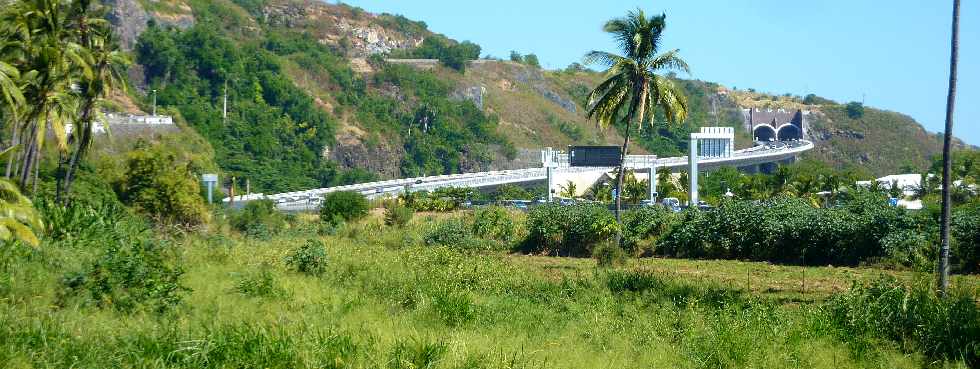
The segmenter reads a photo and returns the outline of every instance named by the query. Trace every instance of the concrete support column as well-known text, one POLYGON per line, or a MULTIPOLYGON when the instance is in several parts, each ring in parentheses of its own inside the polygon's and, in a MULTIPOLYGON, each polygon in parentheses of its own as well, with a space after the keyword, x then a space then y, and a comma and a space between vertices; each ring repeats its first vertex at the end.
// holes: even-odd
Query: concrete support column
POLYGON ((698 149, 699 139, 692 139, 690 142, 689 165, 689 178, 690 182, 689 193, 689 204, 692 206, 696 206, 698 202, 698 149))
POLYGON ((654 164, 648 168, 649 176, 649 180, 648 184, 649 190, 649 199, 652 203, 656 201, 657 193, 657 185, 656 168, 654 164))
POLYGON ((549 203, 553 201, 553 185, 554 187, 553 179, 553 172, 554 168, 550 165, 546 166, 547 186, 547 200, 549 203))

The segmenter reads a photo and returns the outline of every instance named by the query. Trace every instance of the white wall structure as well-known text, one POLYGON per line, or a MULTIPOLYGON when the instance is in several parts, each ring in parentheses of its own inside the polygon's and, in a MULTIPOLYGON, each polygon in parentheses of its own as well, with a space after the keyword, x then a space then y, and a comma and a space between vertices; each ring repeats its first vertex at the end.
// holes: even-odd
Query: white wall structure
POLYGON ((689 202, 691 206, 696 206, 699 200, 698 191, 698 176, 699 172, 698 163, 703 158, 730 158, 734 152, 734 128, 728 127, 702 127, 699 133, 692 133, 690 136, 690 150, 688 158, 689 166, 689 171, 688 176, 690 181, 689 194, 689 202))
MULTIPOLYGON (((91 131, 98 135, 105 134, 107 130, 105 124, 108 123, 110 127, 131 125, 158 126, 173 126, 174 124, 172 116, 154 115, 122 115, 110 113, 105 114, 105 121, 95 121, 91 131)), ((70 135, 73 130, 73 124, 70 123, 65 126, 66 134, 70 135)))

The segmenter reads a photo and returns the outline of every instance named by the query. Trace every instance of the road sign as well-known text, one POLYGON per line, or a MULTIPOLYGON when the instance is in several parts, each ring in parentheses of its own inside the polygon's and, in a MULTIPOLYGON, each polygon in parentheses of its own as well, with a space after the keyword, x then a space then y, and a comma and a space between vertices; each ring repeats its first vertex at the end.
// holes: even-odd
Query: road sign
POLYGON ((621 161, 621 148, 617 146, 569 146, 569 162, 572 167, 612 167, 619 166, 621 161))

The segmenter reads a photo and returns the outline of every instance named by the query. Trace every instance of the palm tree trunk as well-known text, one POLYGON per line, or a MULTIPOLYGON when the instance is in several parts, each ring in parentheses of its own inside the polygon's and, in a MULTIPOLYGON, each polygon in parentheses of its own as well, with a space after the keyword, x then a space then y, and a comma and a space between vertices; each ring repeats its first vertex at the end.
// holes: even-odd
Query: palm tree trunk
POLYGON ((69 139, 69 147, 71 147, 74 141, 78 143, 78 147, 71 152, 70 156, 66 156, 59 162, 58 175, 56 186, 56 202, 66 205, 70 202, 69 198, 73 175, 80 161, 80 158, 84 155, 88 148, 94 122, 92 122, 92 113, 95 103, 95 99, 91 98, 87 98, 82 106, 81 113, 76 126, 76 130, 73 135, 69 139))
POLYGON ((942 204, 941 225, 941 243, 938 270, 938 287, 941 294, 945 295, 949 284, 949 270, 951 207, 950 187, 951 183, 951 150, 956 88, 957 77, 959 18, 960 0, 954 0, 953 5, 952 34, 949 83, 947 100, 945 124, 943 151, 942 204))
MULTIPOLYGON (((6 169, 6 179, 10 179, 14 165, 16 156, 16 149, 15 149, 9 153, 9 156, 6 169)), ((19 123, 15 121, 12 121, 12 129, 13 131, 12 136, 11 147, 16 147, 19 143, 20 138, 19 135, 20 130, 19 127, 19 123)))
MULTIPOLYGON (((632 119, 628 119, 627 122, 626 131, 624 137, 624 142, 621 151, 621 159, 617 179, 615 205, 615 216, 617 223, 621 224, 621 206, 622 202, 621 200, 623 196, 622 191, 624 180, 626 159, 632 123, 632 119)), ((617 241, 621 238, 619 234, 617 234, 617 241)))
POLYGON ((82 138, 79 143, 79 147, 73 154, 69 163, 65 176, 64 191, 63 195, 65 200, 65 205, 70 204, 70 195, 75 173, 81 160, 87 152, 91 142, 91 133, 90 129, 82 133, 82 138))
MULTIPOLYGON (((36 200, 37 193, 37 189, 39 177, 39 169, 40 165, 36 164, 34 166, 34 170, 32 184, 32 199, 36 200)), ((42 153, 38 150, 35 154, 36 159, 35 160, 36 162, 40 162, 42 153)))
POLYGON ((22 188, 26 188, 30 174, 31 162, 37 141, 36 138, 36 134, 37 128, 36 123, 32 123, 30 129, 30 134, 25 137, 29 140, 22 155, 22 162, 18 171, 19 178, 18 180, 22 188))

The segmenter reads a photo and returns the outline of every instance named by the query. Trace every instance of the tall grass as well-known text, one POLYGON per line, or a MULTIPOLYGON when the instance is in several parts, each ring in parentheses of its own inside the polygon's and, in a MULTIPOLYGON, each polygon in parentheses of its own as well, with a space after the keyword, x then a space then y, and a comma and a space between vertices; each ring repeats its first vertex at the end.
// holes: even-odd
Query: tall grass
POLYGON ((489 252, 474 253, 448 246, 423 244, 429 221, 418 216, 403 228, 386 226, 378 219, 343 224, 335 236, 319 237, 326 246, 326 270, 321 276, 293 272, 285 260, 311 237, 284 235, 268 239, 190 235, 173 241, 185 272, 180 281, 191 289, 182 305, 164 314, 125 313, 72 302, 56 307, 54 290, 64 269, 88 263, 69 249, 47 245, 39 252, 2 253, 9 288, 0 298, 0 367, 288 368, 507 368, 602 367, 781 368, 918 367, 928 359, 890 345, 870 346, 860 352, 828 322, 818 306, 780 305, 710 281, 685 280, 634 267, 603 269, 572 269, 571 264, 591 261, 552 259, 544 266, 524 262, 526 257, 489 252), (289 293, 267 295, 243 292, 280 289, 289 293), (405 239, 417 241, 394 248, 390 243, 405 239), (247 278, 252 285, 239 289, 247 278))

